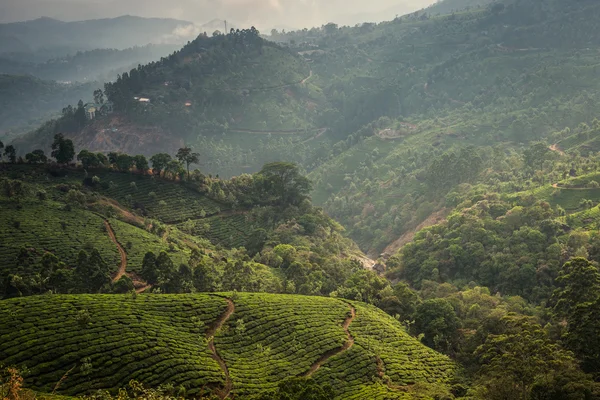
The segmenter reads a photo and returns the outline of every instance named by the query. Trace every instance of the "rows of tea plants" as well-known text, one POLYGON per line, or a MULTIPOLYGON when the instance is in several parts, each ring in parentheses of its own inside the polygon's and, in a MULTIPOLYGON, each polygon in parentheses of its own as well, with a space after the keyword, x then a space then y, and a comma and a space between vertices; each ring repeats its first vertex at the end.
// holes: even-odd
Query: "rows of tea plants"
POLYGON ((339 399, 412 399, 405 391, 399 391, 388 387, 388 383, 392 386, 404 386, 416 383, 444 382, 453 374, 453 365, 449 359, 424 346, 407 334, 398 322, 377 308, 359 303, 355 305, 356 316, 349 328, 355 342, 351 348, 333 357, 315 373, 314 377, 320 384, 330 384, 339 399), (378 357, 381 363, 382 371, 378 365, 378 357))
POLYGON ((145 230, 113 218, 112 217, 109 221, 117 239, 124 249, 127 254, 127 272, 141 272, 142 264, 144 257, 147 252, 151 252, 157 255, 162 251, 166 251, 176 266, 178 266, 182 263, 187 263, 190 251, 187 247, 181 248, 177 246, 170 247, 169 244, 164 241, 159 237, 145 230))
POLYGON ((224 329, 215 336, 215 346, 227 364, 233 384, 233 396, 244 396, 275 388, 279 381, 288 377, 304 374, 326 352, 341 347, 348 338, 341 325, 350 312, 349 306, 338 300, 329 298, 283 295, 238 293, 234 296, 235 310, 224 329))
POLYGON ((188 395, 198 394, 204 387, 219 388, 225 383, 225 375, 211 355, 205 337, 208 328, 228 307, 224 299, 214 296, 200 294, 196 295, 52 295, 13 299, 0 302, 0 362, 28 369, 27 382, 31 388, 49 393, 69 370, 57 393, 68 395, 80 395, 100 389, 114 390, 125 386, 132 378, 153 387, 168 383, 186 388, 188 395))
POLYGON ((436 352, 417 341, 408 334, 400 323, 381 310, 371 305, 356 304, 357 316, 351 325, 349 329, 355 340, 355 345, 359 346, 380 358, 384 369, 384 374, 388 376, 393 384, 397 386, 405 386, 420 382, 424 383, 441 382, 448 382, 452 377, 455 370, 455 365, 449 358, 436 352))
POLYGON ((117 200, 127 206, 138 208, 143 207, 149 215, 167 223, 176 223, 183 222, 189 219, 197 219, 204 215, 214 215, 228 207, 212 200, 181 183, 171 182, 158 178, 127 173, 99 172, 98 176, 101 181, 100 192, 117 200), (108 188, 103 189, 108 182, 108 188))
POLYGON ((222 216, 217 216, 205 219, 199 222, 206 222, 209 226, 209 230, 203 234, 206 237, 214 244, 219 244, 225 247, 234 248, 245 246, 254 230, 254 226, 245 214, 234 214, 236 215, 222 216))
POLYGON ((118 250, 107 234, 102 218, 90 212, 74 208, 68 211, 61 204, 50 202, 40 203, 36 202, 16 204, 8 201, 0 201, 0 218, 3 222, 0 226, 0 257, 3 261, 0 268, 10 268, 11 273, 26 274, 36 272, 18 269, 16 259, 20 249, 24 247, 32 250, 36 254, 40 256, 47 252, 51 252, 58 256, 64 263, 74 265, 80 250, 94 248, 99 251, 105 262, 116 271, 120 261, 118 250))

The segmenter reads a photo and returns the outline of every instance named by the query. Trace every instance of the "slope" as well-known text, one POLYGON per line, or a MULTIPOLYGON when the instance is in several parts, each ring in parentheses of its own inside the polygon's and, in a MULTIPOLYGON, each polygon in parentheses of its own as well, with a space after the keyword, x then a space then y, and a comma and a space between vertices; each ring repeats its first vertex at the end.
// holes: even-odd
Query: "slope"
POLYGON ((261 185, 262 177, 247 175, 226 181, 194 173, 189 180, 174 179, 169 176, 146 175, 138 172, 117 172, 115 166, 98 168, 61 167, 53 165, 3 164, 0 173, 0 217, 7 222, 0 231, 0 251, 3 261, 0 271, 0 296, 9 297, 55 292, 62 293, 112 293, 152 287, 163 292, 176 293, 193 291, 233 290, 327 294, 340 286, 360 267, 356 260, 361 254, 356 245, 342 235, 342 228, 302 196, 294 204, 282 205, 261 185))
MULTIPOLYGON (((30 370, 28 386, 37 390, 49 392, 66 371, 75 367, 60 386, 59 394, 78 395, 101 389, 115 390, 133 378, 152 386, 169 383, 186 388, 187 395, 218 391, 225 386, 226 373, 212 357, 205 334, 226 310, 228 303, 224 297, 229 296, 234 308, 233 313, 214 334, 214 346, 227 367, 227 374, 231 377, 232 397, 241 398, 273 388, 286 377, 304 374, 320 356, 342 345, 348 338, 342 325, 352 307, 338 299, 281 295, 238 294, 220 296, 207 294, 167 296, 139 295, 133 298, 129 296, 55 296, 8 300, 0 303, 1 332, 0 358, 3 362, 26 367, 30 370), (16 345, 27 337, 27 347, 16 345), (126 331, 119 327, 123 324, 129 326, 126 331)), ((393 390, 394 385, 431 384, 446 385, 455 373, 453 363, 409 337, 395 319, 359 303, 355 303, 356 319, 348 327, 356 344, 326 360, 316 374, 321 382, 336 383, 337 398, 347 398, 367 390, 381 390, 383 386, 377 372, 379 363, 383 363, 390 380, 388 390, 392 398, 411 398, 406 392, 393 390), (381 332, 377 345, 373 347, 373 338, 369 332, 381 332), (360 358, 362 365, 355 363, 360 358)))
MULTIPOLYGON (((275 132, 304 134, 304 139, 318 128, 315 118, 318 114, 315 106, 321 101, 319 91, 312 90, 308 78, 311 74, 309 66, 303 59, 283 48, 260 38, 257 30, 249 29, 211 37, 203 35, 170 56, 123 74, 116 81, 106 85, 106 97, 114 103, 115 113, 87 123, 67 124, 64 116, 58 124, 48 124, 19 140, 19 146, 27 151, 33 143, 47 147, 51 137, 60 130, 91 150, 110 151, 126 151, 150 154, 164 147, 176 148, 183 142, 194 144, 206 137, 219 139, 228 132, 256 131, 258 135, 275 132), (138 139, 124 143, 123 136, 138 139)), ((208 157, 217 158, 213 153, 208 157)))

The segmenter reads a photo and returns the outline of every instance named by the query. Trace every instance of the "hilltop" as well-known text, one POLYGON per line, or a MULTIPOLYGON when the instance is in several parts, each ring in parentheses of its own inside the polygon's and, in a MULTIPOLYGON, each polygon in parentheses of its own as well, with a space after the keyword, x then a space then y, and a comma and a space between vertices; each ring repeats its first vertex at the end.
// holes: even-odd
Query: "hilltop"
MULTIPOLYGON (((293 136, 301 135, 305 138, 316 135, 319 127, 316 120, 319 94, 310 88, 311 69, 308 63, 288 50, 262 39, 256 30, 250 29, 208 37, 203 35, 170 56, 123 74, 114 82, 106 84, 103 100, 114 103, 114 112, 70 127, 66 116, 19 139, 18 148, 27 151, 38 146, 46 148, 54 134, 60 132, 76 139, 76 143, 95 151, 120 151, 150 154, 163 148, 176 149, 184 142, 199 145, 208 139, 217 141, 225 134, 243 133, 247 136, 267 137, 270 132, 293 136), (139 138, 138 147, 125 147, 119 142, 126 135, 139 138), (110 147, 111 140, 117 142, 110 147), (156 143, 160 140, 160 148, 156 143)), ((251 164, 256 171, 256 163, 265 161, 259 160, 251 164)), ((237 168, 233 173, 242 172, 237 168)))
POLYGON ((423 398, 448 393, 456 368, 449 359, 429 349, 406 334, 398 322, 375 308, 359 302, 346 302, 335 299, 303 296, 225 293, 224 294, 109 296, 54 296, 0 301, 0 359, 8 363, 29 367, 27 387, 40 391, 68 395, 84 395, 100 388, 114 392, 132 379, 154 387, 168 383, 187 396, 218 394, 219 398, 232 397, 243 399, 273 390, 287 376, 304 376, 333 387, 335 399, 366 398, 396 399, 423 398), (16 345, 27 337, 27 348, 16 345))

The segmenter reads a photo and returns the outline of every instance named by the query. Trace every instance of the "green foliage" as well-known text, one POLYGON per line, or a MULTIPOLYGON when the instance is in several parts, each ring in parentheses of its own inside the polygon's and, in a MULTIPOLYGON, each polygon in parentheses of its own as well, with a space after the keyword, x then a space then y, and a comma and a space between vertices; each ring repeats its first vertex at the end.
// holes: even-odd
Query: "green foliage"
POLYGON ((423 342, 430 347, 441 351, 448 352, 451 350, 451 345, 454 341, 453 337, 457 332, 460 323, 450 302, 444 299, 428 299, 418 306, 416 310, 415 329, 424 334, 423 342))
POLYGON ((263 198, 263 202, 270 204, 274 204, 284 206, 300 204, 303 200, 307 199, 311 188, 310 181, 305 177, 301 175, 297 166, 290 163, 279 162, 265 165, 261 171, 257 174, 257 184, 259 197, 263 198))
MULTIPOLYGON (((482 392, 478 398, 492 399, 502 399, 509 398, 526 400, 531 398, 532 389, 538 380, 546 378, 546 374, 552 373, 560 376, 562 372, 576 372, 576 363, 570 354, 551 342, 540 325, 528 318, 509 315, 502 320, 503 328, 501 334, 488 336, 486 342, 478 349, 479 361, 482 365, 481 373, 484 374, 482 392)), ((583 388, 578 391, 584 395, 587 390, 583 388)), ((580 377, 585 385, 585 375, 580 377)), ((542 392, 542 387, 538 386, 537 391, 542 392)))
POLYGON ((54 136, 54 141, 52 144, 52 150, 51 156, 54 157, 59 164, 67 164, 73 160, 75 153, 73 142, 69 139, 64 138, 63 134, 59 133, 54 136))

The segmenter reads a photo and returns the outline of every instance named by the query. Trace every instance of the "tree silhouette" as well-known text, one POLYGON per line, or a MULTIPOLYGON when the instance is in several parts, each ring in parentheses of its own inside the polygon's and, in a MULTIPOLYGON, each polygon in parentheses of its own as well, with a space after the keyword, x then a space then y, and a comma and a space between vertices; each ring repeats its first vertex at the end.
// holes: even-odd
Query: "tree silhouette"
POLYGON ((181 162, 186 164, 188 181, 190 177, 190 164, 199 162, 199 153, 193 153, 191 148, 187 147, 180 148, 177 153, 176 158, 181 162))

